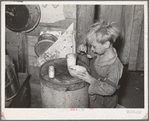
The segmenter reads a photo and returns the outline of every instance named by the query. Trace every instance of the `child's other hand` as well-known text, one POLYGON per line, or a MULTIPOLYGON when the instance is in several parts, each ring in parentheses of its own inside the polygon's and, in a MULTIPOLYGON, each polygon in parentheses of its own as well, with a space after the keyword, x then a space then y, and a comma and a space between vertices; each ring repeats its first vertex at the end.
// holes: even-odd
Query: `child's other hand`
POLYGON ((83 52, 86 53, 87 49, 87 47, 83 44, 82 44, 78 46, 77 52, 79 53, 83 52))
POLYGON ((89 83, 92 81, 93 77, 91 76, 90 76, 85 67, 77 65, 73 66, 68 67, 69 72, 71 75, 71 76, 79 78, 89 83))
POLYGON ((90 73, 86 72, 88 71, 84 72, 77 73, 77 77, 87 82, 87 83, 91 83, 92 80, 92 76, 88 74, 90 73))
POLYGON ((82 68, 80 69, 85 71, 80 71, 78 69, 77 73, 77 77, 87 82, 87 83, 91 83, 91 82, 93 78, 87 71, 85 67, 81 66, 80 67, 82 68))
POLYGON ((71 76, 76 77, 77 77, 77 72, 75 68, 75 66, 70 66, 69 65, 68 70, 71 76))

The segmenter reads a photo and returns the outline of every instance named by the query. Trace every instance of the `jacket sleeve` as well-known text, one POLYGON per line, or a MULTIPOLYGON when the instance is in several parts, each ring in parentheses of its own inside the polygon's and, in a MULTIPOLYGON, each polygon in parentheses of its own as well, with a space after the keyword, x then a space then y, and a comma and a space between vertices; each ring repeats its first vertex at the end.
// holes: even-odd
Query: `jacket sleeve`
POLYGON ((121 78, 122 72, 123 67, 121 66, 117 66, 113 65, 107 70, 107 74, 106 77, 101 78, 97 79, 94 79, 91 83, 89 87, 89 94, 93 94, 106 95, 112 95, 116 90, 116 88, 118 85, 119 79, 121 78), (114 87, 114 86, 109 83, 107 83, 107 81, 105 80, 107 80, 114 84, 116 87, 114 87))

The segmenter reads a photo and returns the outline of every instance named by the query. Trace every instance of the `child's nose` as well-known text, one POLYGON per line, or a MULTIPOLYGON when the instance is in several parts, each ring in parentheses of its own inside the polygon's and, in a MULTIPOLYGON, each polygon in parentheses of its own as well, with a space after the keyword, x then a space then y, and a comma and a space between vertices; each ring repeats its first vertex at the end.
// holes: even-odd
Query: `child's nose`
POLYGON ((94 49, 92 45, 91 49, 94 53, 94 49))

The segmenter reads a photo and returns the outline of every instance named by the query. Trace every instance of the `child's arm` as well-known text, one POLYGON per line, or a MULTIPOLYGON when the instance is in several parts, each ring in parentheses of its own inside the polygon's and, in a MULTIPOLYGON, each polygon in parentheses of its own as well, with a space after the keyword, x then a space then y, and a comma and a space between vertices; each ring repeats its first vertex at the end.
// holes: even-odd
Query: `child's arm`
POLYGON ((78 57, 77 64, 80 65, 83 63, 87 66, 89 67, 89 60, 86 54, 85 55, 77 54, 77 59, 78 57))
POLYGON ((82 44, 78 46, 77 53, 77 65, 82 65, 83 67, 85 63, 85 67, 89 68, 89 58, 88 58, 86 53, 87 47, 83 44, 82 44))
POLYGON ((106 95, 112 95, 116 90, 118 86, 119 79, 121 78, 123 67, 118 67, 114 66, 110 68, 109 68, 107 77, 105 77, 107 78, 103 77, 96 79, 87 73, 87 72, 81 75, 81 73, 79 74, 79 78, 80 78, 89 83, 90 84, 89 89, 89 94, 93 94, 106 95))
POLYGON ((105 78, 103 77, 96 79, 90 75, 89 76, 88 72, 83 72, 85 73, 78 73, 77 77, 78 75, 78 79, 79 78, 85 81, 90 84, 89 89, 89 94, 93 94, 106 95, 110 95, 114 93, 116 89, 109 84, 105 82, 101 81, 102 80, 105 78))
MULTIPOLYGON (((113 83, 113 85, 110 84, 106 82, 102 81, 101 82, 102 78, 101 78, 99 79, 96 80, 96 79, 90 83, 89 90, 89 94, 93 94, 106 95, 111 95, 116 91, 117 87, 117 85, 113 83), (114 85, 116 86, 113 86, 114 85)), ((107 81, 111 81, 111 82, 113 81, 109 80, 107 81)))
POLYGON ((118 87, 118 84, 120 79, 122 75, 123 69, 123 65, 121 64, 117 65, 112 65, 108 70, 106 78, 103 78, 99 80, 96 80, 92 81, 91 85, 90 83, 89 92, 90 94, 94 94, 107 95, 111 95, 115 92, 118 87))

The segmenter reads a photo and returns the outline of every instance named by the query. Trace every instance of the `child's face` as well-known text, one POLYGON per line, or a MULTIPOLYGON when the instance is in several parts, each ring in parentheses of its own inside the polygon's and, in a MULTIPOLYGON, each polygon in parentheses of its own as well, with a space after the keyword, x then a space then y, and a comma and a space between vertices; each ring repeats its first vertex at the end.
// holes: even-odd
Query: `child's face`
POLYGON ((91 49, 95 54, 99 54, 100 55, 104 54, 106 50, 106 46, 105 48, 104 44, 96 42, 97 41, 93 41, 91 44, 91 49))

